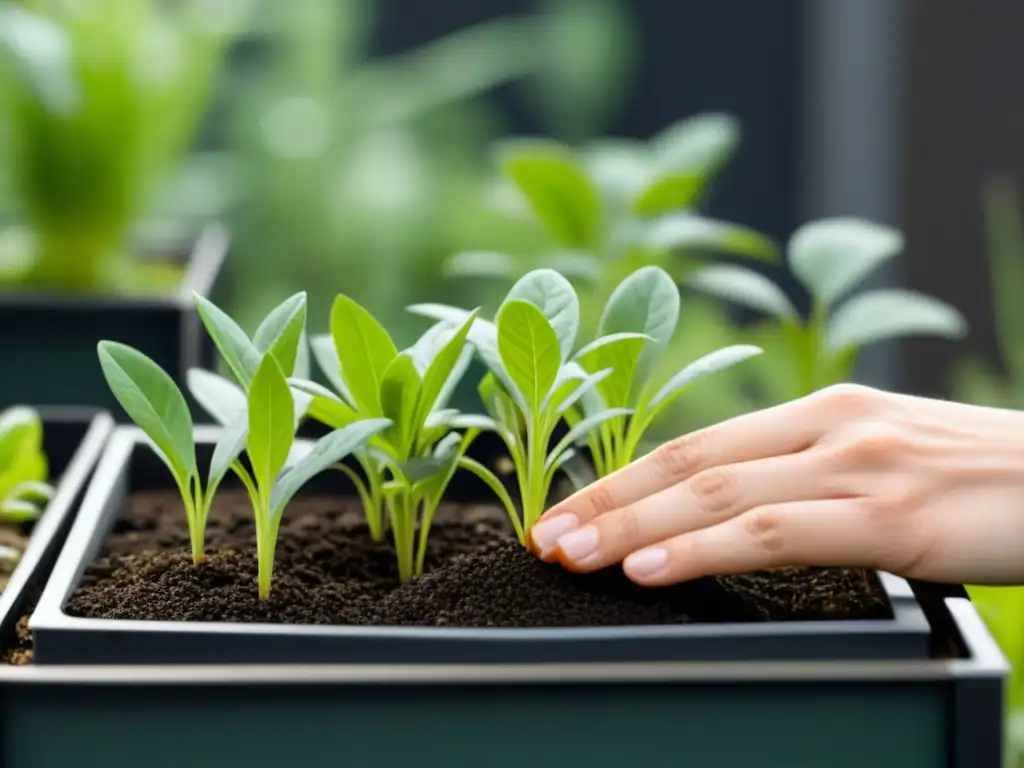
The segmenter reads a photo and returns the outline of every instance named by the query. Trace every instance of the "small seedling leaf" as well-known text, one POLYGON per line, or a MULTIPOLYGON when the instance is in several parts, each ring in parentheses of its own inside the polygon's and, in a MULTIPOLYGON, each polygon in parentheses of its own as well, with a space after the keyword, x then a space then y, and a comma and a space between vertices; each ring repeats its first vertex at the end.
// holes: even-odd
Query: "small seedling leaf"
POLYGON ((567 360, 575 343, 580 321, 580 308, 578 298, 570 282, 557 272, 551 269, 539 269, 532 271, 519 280, 510 290, 504 302, 525 301, 537 307, 545 317, 558 338, 562 361, 567 360))
POLYGON ((453 329, 438 341, 444 341, 444 345, 436 351, 432 360, 422 374, 422 386, 413 426, 417 429, 425 423, 429 415, 435 408, 446 386, 450 382, 465 349, 469 332, 476 318, 476 311, 460 327, 453 329))
POLYGON ((562 363, 559 339, 544 314, 534 304, 521 300, 511 300, 504 303, 498 315, 498 344, 504 369, 534 414, 539 413, 542 403, 554 384, 562 363))
POLYGON ((762 349, 752 345, 733 345, 709 353, 686 366, 661 387, 648 404, 649 411, 653 414, 668 404, 670 400, 681 394, 686 387, 705 377, 728 368, 752 357, 762 354, 762 349))
POLYGON ((243 388, 248 390, 251 380, 260 364, 261 356, 244 331, 224 312, 206 298, 196 293, 194 299, 197 311, 208 333, 230 369, 243 388))
POLYGON ((380 399, 380 388, 384 373, 390 363, 398 356, 398 351, 388 333, 371 314, 347 296, 338 295, 333 303, 330 319, 330 330, 339 361, 339 365, 358 410, 377 416, 382 415, 380 399))
POLYGON ((789 321, 798 320, 798 313, 782 289, 765 276, 744 267, 734 265, 716 264, 698 269, 688 277, 686 284, 702 293, 778 318, 789 321))
POLYGON ((904 289, 881 289, 861 294, 850 299, 837 309, 829 324, 826 336, 826 346, 834 352, 861 347, 884 340, 912 336, 934 336, 954 339, 963 337, 967 331, 966 321, 955 308, 935 298, 904 289))
POLYGON ((153 360, 129 346, 110 341, 101 341, 98 345, 98 355, 104 375, 113 394, 127 414, 152 441, 178 480, 183 483, 194 474, 196 466, 194 440, 194 426, 184 396, 170 377, 153 360))
POLYGON ((764 261, 778 261, 778 247, 771 239, 750 228, 727 222, 710 219, 689 212, 671 214, 652 224, 646 233, 645 244, 650 249, 671 252, 705 254, 714 253, 744 256, 764 261))
POLYGON ((235 383, 212 372, 197 368, 192 368, 187 371, 186 380, 189 391, 202 408, 218 423, 223 426, 229 425, 238 413, 247 410, 247 400, 245 392, 235 383))
POLYGON ((329 384, 347 405, 354 407, 355 403, 345 383, 338 356, 332 337, 328 334, 323 334, 311 338, 310 345, 313 357, 329 384))
POLYGON ((257 329, 251 341, 259 354, 270 353, 275 357, 283 373, 287 376, 294 375, 301 341, 305 327, 307 308, 307 297, 305 292, 300 292, 288 298, 268 314, 257 329))
POLYGON ((806 224, 795 232, 790 241, 788 251, 789 266, 794 274, 821 305, 828 307, 873 271, 902 251, 904 243, 902 234, 896 229, 862 219, 842 217, 819 220, 806 224))
POLYGON ((383 415, 391 421, 392 425, 386 433, 389 442, 402 456, 418 430, 414 421, 421 388, 421 382, 410 354, 399 354, 388 366, 383 375, 381 383, 380 399, 383 415))
POLYGON ((266 353, 253 379, 249 394, 248 420, 249 430, 247 449, 257 487, 264 492, 269 489, 288 459, 295 437, 295 421, 294 400, 282 370, 273 355, 266 353))

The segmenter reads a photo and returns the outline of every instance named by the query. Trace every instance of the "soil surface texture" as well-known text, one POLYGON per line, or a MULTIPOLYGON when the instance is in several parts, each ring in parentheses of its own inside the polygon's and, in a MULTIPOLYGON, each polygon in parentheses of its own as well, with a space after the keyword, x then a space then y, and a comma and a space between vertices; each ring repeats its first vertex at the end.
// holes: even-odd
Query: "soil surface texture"
POLYGON ((645 589, 628 582, 618 566, 594 575, 575 575, 539 561, 519 546, 502 511, 486 505, 440 508, 431 529, 425 575, 400 586, 391 543, 371 540, 357 501, 333 498, 301 499, 292 503, 280 528, 271 598, 258 600, 254 526, 247 496, 231 493, 219 494, 208 522, 206 560, 196 568, 191 561, 186 523, 180 500, 172 493, 134 493, 98 558, 88 569, 66 610, 75 616, 116 619, 330 624, 504 627, 596 626, 677 623, 878 618, 890 615, 877 583, 859 571, 839 569, 788 569, 717 579, 705 579, 666 589, 645 589))

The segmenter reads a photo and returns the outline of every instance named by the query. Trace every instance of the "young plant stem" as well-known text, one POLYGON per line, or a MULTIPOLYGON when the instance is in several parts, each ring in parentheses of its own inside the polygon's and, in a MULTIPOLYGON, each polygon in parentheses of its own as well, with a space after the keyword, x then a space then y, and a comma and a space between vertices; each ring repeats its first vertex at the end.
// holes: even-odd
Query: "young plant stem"
POLYGON ((418 538, 415 568, 415 573, 417 576, 422 575, 424 569, 429 531, 433 517, 438 505, 438 501, 430 497, 426 497, 422 501, 420 528, 418 534, 418 538))
POLYGON ((528 425, 525 482, 523 486, 523 515, 522 526, 524 535, 528 534, 532 526, 540 517, 543 513, 547 498, 545 479, 546 472, 544 467, 546 456, 546 446, 543 439, 542 430, 532 423, 528 425))
POLYGON ((194 489, 179 483, 179 489, 184 504, 189 531, 193 565, 198 566, 203 560, 205 556, 205 516, 203 512, 201 487, 198 480, 189 479, 189 484, 194 483, 194 489))
POLYGON ((398 563, 400 582, 405 583, 414 577, 414 545, 415 501, 410 490, 404 488, 388 498, 387 504, 391 520, 392 535, 398 563))
POLYGON ((271 587, 278 529, 278 522, 271 519, 269 507, 262 505, 256 516, 256 527, 258 570, 258 595, 261 600, 269 599, 271 587))

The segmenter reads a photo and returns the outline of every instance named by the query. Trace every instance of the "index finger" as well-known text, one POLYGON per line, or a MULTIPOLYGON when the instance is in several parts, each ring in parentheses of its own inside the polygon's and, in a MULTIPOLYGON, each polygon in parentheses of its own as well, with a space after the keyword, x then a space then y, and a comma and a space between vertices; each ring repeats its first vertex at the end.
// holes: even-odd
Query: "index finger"
POLYGON ((810 407, 806 398, 743 415, 669 441, 645 456, 588 486, 547 510, 538 520, 537 525, 563 514, 574 514, 576 526, 596 517, 629 505, 681 482, 708 468, 794 453, 807 449, 822 437, 827 428, 822 410, 810 407))

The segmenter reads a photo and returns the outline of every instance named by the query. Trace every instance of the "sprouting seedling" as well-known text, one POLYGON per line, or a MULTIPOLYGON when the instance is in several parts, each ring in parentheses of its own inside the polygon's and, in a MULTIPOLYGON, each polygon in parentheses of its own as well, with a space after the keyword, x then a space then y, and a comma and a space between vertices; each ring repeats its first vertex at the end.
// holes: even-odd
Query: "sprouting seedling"
POLYGON ((611 408, 628 410, 630 415, 618 415, 604 422, 589 434, 588 441, 597 474, 602 477, 624 466, 633 460, 645 432, 658 415, 697 381, 762 353, 760 348, 750 345, 733 345, 712 352, 688 364, 663 383, 655 379, 654 373, 676 329, 680 305, 678 290, 672 278, 661 267, 647 266, 633 273, 616 288, 604 309, 598 328, 599 338, 576 354, 577 362, 591 375, 608 371, 585 396, 566 412, 569 424, 581 423, 590 415, 611 408))
POLYGON ((765 347, 770 343, 788 354, 796 370, 793 398, 850 378, 860 349, 870 344, 907 336, 963 337, 967 325, 959 311, 944 302, 914 291, 892 288, 873 289, 845 298, 856 285, 903 250, 903 237, 898 230, 861 219, 841 217, 810 222, 796 231, 788 242, 787 255, 789 269, 810 295, 811 305, 808 317, 801 317, 782 289, 765 276, 737 265, 710 265, 692 274, 687 283, 697 290, 755 310, 777 321, 764 331, 765 347))
MULTIPOLYGON (((552 447, 551 443, 556 429, 569 409, 611 372, 606 370, 587 374, 571 356, 579 325, 579 304, 575 291, 566 279, 551 269, 531 271, 514 285, 500 307, 495 323, 474 319, 469 338, 490 370, 479 387, 490 416, 464 416, 460 423, 494 431, 504 440, 515 468, 522 510, 521 518, 500 480, 488 469, 468 457, 459 458, 458 465, 476 474, 497 494, 507 510, 521 542, 545 508, 555 474, 575 455, 574 445, 607 420, 630 413, 627 408, 612 408, 588 414, 552 447)), ((472 313, 444 305, 424 304, 410 307, 410 311, 438 319, 459 322, 472 317, 472 313)))
POLYGON ((470 428, 463 436, 451 431, 460 416, 446 404, 465 372, 474 351, 466 341, 476 313, 455 324, 442 322, 429 329, 410 349, 399 351, 388 333, 369 312, 347 296, 339 295, 332 305, 329 334, 312 338, 313 354, 333 389, 297 377, 290 380, 291 386, 311 397, 309 415, 334 429, 360 418, 389 418, 391 426, 354 454, 366 479, 344 464, 336 467, 350 477, 361 497, 371 533, 377 540, 384 536, 386 510, 396 549, 400 579, 406 580, 422 573, 431 520, 456 469, 456 464, 479 432, 470 428))
POLYGON ((43 448, 43 425, 41 416, 35 409, 25 406, 13 406, 0 413, 0 522, 20 523, 33 521, 39 517, 42 509, 53 497, 54 489, 48 482, 48 461, 43 448))
POLYGON ((155 451, 170 469, 186 509, 194 564, 199 564, 204 557, 206 523, 214 496, 230 468, 241 478, 251 497, 256 518, 259 596, 264 599, 269 596, 277 531, 285 507, 306 481, 343 458, 357 446, 388 425, 386 421, 359 421, 318 440, 307 454, 285 467, 294 439, 297 422, 295 404, 276 358, 268 353, 263 356, 252 379, 246 410, 236 416, 231 426, 225 429, 215 448, 205 481, 197 468, 193 421, 183 394, 166 372, 141 352, 118 342, 100 341, 98 354, 109 387, 128 415, 151 440, 155 451), (247 448, 253 470, 249 472, 239 459, 247 448))

